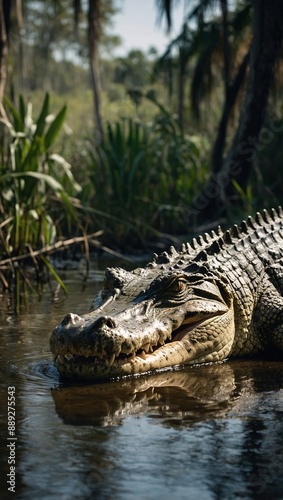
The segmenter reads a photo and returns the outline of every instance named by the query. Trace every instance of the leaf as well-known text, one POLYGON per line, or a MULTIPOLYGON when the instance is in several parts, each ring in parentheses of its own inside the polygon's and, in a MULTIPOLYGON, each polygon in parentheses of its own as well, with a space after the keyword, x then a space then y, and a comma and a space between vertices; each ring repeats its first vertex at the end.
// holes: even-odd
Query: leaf
POLYGON ((65 119, 67 109, 66 104, 59 112, 55 118, 50 125, 49 128, 46 133, 44 141, 46 150, 48 150, 50 147, 54 142, 60 130, 61 129, 65 119))
POLYGON ((11 178, 20 178, 31 177, 39 180, 44 181, 55 191, 64 191, 64 187, 57 181, 52 177, 50 175, 38 172, 28 171, 26 172, 14 172, 6 174, 5 174, 1 177, 1 181, 11 178))
POLYGON ((33 140, 32 142, 26 149, 27 152, 25 156, 20 169, 24 172, 27 168, 27 171, 36 170, 39 168, 39 158, 43 151, 43 137, 34 134, 33 140))
POLYGON ((23 124, 25 125, 26 113, 26 108, 24 100, 22 95, 20 93, 19 100, 19 105, 20 117, 23 124))
POLYGON ((41 258, 45 265, 48 269, 55 279, 59 284, 67 296, 68 293, 65 285, 55 270, 47 259, 42 255, 41 254, 41 258))
POLYGON ((141 152, 137 153, 132 163, 130 171, 128 177, 128 183, 131 184, 134 182, 134 179, 141 160, 144 156, 144 151, 139 151, 141 152))
POLYGON ((46 121, 46 117, 48 116, 49 110, 49 95, 50 94, 46 93, 44 101, 39 117, 37 121, 37 126, 35 131, 34 136, 42 136, 44 129, 46 121))
POLYGON ((66 176, 71 184, 72 188, 77 192, 80 192, 83 188, 76 182, 71 170, 71 164, 65 160, 65 158, 60 155, 56 153, 54 153, 49 156, 48 160, 51 160, 61 165, 63 169, 66 176))
POLYGON ((76 211, 71 201, 70 197, 66 194, 64 190, 61 190, 60 193, 60 198, 63 204, 67 207, 68 211, 68 215, 69 215, 75 220, 79 219, 78 218, 76 211))
POLYGON ((20 115, 9 99, 5 96, 4 97, 4 102, 7 107, 11 113, 13 117, 14 121, 14 128, 15 132, 23 132, 24 130, 24 120, 23 122, 20 115))

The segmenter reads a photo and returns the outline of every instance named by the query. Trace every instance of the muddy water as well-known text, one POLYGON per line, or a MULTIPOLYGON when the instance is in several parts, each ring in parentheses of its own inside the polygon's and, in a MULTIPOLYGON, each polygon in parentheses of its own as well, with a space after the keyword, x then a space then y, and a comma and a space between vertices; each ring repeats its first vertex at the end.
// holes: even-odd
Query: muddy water
POLYGON ((15 450, 15 499, 135 499, 150 500, 175 498, 180 499, 283 499, 283 363, 272 361, 234 361, 219 365, 193 367, 104 384, 67 386, 62 384, 52 364, 48 343, 50 332, 65 313, 72 311, 80 313, 87 312, 95 292, 100 287, 101 273, 96 272, 84 290, 76 272, 66 278, 69 289, 69 297, 54 304, 48 290, 40 302, 34 296, 18 316, 14 314, 8 297, 0 296, 1 444, 1 499, 11 498, 12 492, 8 491, 9 457, 13 459, 7 426, 7 407, 8 387, 14 388, 16 411, 15 450))

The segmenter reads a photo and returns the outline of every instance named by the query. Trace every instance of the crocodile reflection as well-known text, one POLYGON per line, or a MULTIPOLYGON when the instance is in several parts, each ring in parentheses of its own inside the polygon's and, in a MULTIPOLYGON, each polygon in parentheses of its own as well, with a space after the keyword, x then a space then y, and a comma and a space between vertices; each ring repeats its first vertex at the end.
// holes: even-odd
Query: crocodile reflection
POLYGON ((223 418, 228 415, 236 415, 244 412, 246 408, 257 405, 260 393, 269 390, 276 391, 283 388, 283 370, 282 363, 271 362, 241 361, 235 361, 223 364, 191 367, 185 370, 167 372, 94 385, 68 386, 51 390, 57 413, 66 423, 74 425, 97 425, 101 426, 118 425, 126 416, 144 414, 155 417, 159 417, 171 425, 191 424, 210 418, 223 418))

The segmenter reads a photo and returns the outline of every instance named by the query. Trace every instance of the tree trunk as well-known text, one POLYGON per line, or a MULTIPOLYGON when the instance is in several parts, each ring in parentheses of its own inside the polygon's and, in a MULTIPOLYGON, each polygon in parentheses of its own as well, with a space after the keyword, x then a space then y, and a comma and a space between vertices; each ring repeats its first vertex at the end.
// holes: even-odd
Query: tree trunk
POLYGON ((3 100, 6 81, 7 73, 7 56, 8 52, 7 41, 7 36, 6 29, 4 11, 3 6, 3 2, 4 1, 0 0, 0 115, 5 117, 5 112, 3 106, 3 100))
POLYGON ((248 51, 239 67, 236 75, 232 84, 228 85, 228 87, 225 93, 225 100, 222 114, 220 122, 218 128, 216 139, 213 147, 211 163, 211 170, 214 175, 221 170, 223 162, 223 155, 225 144, 229 119, 237 98, 240 89, 245 76, 250 56, 249 50, 248 51))
POLYGON ((19 58, 20 80, 20 84, 23 90, 25 87, 26 78, 24 54, 22 36, 24 23, 23 20, 23 11, 22 0, 16 0, 16 12, 18 28, 19 44, 19 58))
POLYGON ((220 6, 222 17, 222 22, 223 44, 223 48, 224 70, 224 75, 225 93, 227 94, 229 88, 230 82, 230 45, 229 41, 228 18, 228 11, 227 0, 220 0, 220 6))
POLYGON ((183 128, 184 120, 184 90, 185 84, 186 62, 186 57, 182 48, 180 48, 179 51, 179 72, 178 93, 178 118, 181 128, 183 128))
POLYGON ((250 68, 245 97, 242 107, 238 126, 233 143, 220 169, 215 175, 212 171, 210 179, 202 192, 197 195, 190 213, 200 220, 210 219, 224 212, 229 200, 234 197, 236 193, 234 185, 235 181, 242 189, 246 187, 252 168, 256 152, 261 147, 265 140, 264 136, 260 134, 266 109, 269 91, 274 78, 274 69, 282 42, 283 30, 283 0, 272 0, 268 3, 264 0, 253 0, 253 35, 250 59, 250 68))
POLYGON ((103 137, 102 113, 101 108, 101 88, 98 55, 98 48, 101 32, 101 6, 102 0, 89 0, 88 17, 88 33, 89 55, 91 78, 93 91, 94 113, 96 128, 96 145, 100 143, 103 137))

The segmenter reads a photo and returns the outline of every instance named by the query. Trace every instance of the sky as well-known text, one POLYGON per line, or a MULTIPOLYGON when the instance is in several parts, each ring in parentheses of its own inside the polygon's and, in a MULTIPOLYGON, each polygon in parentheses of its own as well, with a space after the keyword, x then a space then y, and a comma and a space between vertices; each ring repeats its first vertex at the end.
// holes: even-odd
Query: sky
POLYGON ((174 8, 173 15, 173 29, 169 38, 166 34, 164 18, 161 27, 158 23, 158 12, 156 6, 155 0, 118 0, 118 4, 121 10, 113 19, 113 33, 119 35, 122 39, 122 46, 116 49, 115 56, 123 56, 127 54, 129 50, 138 48, 146 52, 152 46, 156 47, 160 55, 164 51, 170 40, 180 32, 182 22, 184 3, 180 2, 178 7, 174 8))

